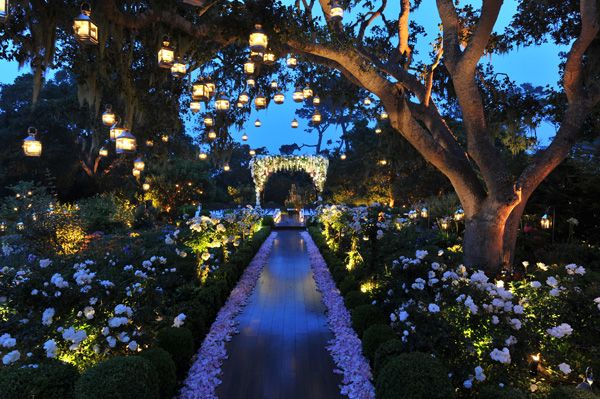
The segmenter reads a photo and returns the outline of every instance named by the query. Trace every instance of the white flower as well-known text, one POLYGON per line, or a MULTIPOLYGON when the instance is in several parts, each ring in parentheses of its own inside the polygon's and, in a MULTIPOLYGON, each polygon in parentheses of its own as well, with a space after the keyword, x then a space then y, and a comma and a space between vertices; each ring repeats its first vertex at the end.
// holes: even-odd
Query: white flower
POLYGON ((419 290, 423 290, 425 287, 425 280, 421 278, 417 278, 413 284, 410 286, 414 289, 419 290))
POLYGON ((510 346, 511 346, 517 343, 518 342, 517 338, 511 335, 505 341, 505 345, 510 346))
POLYGON ((95 314, 95 310, 94 308, 90 306, 86 306, 83 311, 83 313, 88 320, 89 320, 93 319, 95 314))
POLYGON ((0 337, 0 347, 9 348, 14 347, 16 344, 16 339, 11 337, 11 335, 7 333, 6 333, 1 336, 0 337))
POLYGON ((486 380, 486 376, 482 367, 481 366, 477 366, 476 368, 475 366, 475 378, 476 380, 481 382, 486 380))
POLYGON ((57 348, 56 341, 52 339, 50 339, 44 343, 43 348, 46 352, 46 356, 49 358, 55 358, 56 356, 56 352, 57 348))
POLYGON ((166 236, 164 241, 166 245, 172 245, 176 242, 170 237, 172 236, 168 235, 166 236))
POLYGON ((483 271, 479 270, 472 274, 471 279, 470 277, 471 283, 478 284, 484 284, 488 282, 489 278, 487 277, 483 271))
POLYGON ((73 342, 69 349, 74 350, 78 349, 80 343, 87 339, 87 334, 85 330, 77 330, 76 331, 74 327, 70 327, 64 330, 62 334, 63 339, 73 342))
POLYGON ((571 335, 573 331, 572 327, 568 324, 567 323, 563 323, 558 326, 553 327, 547 330, 547 333, 552 336, 558 338, 563 338, 563 337, 571 335))
POLYGON ((493 315, 492 318, 492 324, 496 325, 499 324, 499 318, 495 315, 493 315))
POLYGON ((58 288, 65 288, 69 286, 68 282, 64 280, 64 279, 60 273, 56 273, 50 278, 50 283, 54 285, 58 288))
POLYGON ((490 353, 490 357, 494 360, 499 362, 503 364, 510 364, 511 362, 510 352, 508 348, 507 349, 506 347, 501 350, 494 348, 494 350, 490 353))
POLYGON ((115 337, 109 336, 106 339, 108 344, 110 348, 114 348, 115 347, 117 342, 115 337))
POLYGON ((409 315, 407 311, 406 313, 404 310, 399 312, 399 319, 402 323, 403 322, 408 319, 409 315))
POLYGON ((600 310, 600 297, 598 297, 594 299, 594 303, 597 304, 598 309, 600 310))
POLYGON ((428 311, 431 313, 438 313, 440 311, 440 307, 436 304, 434 303, 432 303, 428 305, 428 311))
POLYGON ((523 306, 519 305, 515 305, 513 308, 513 312, 516 314, 522 314, 524 313, 524 309, 523 306))
POLYGON ((550 295, 554 297, 557 297, 560 293, 560 289, 556 288, 552 288, 549 292, 550 295))
POLYGON ((186 315, 183 313, 181 313, 175 317, 173 323, 172 327, 178 327, 176 328, 182 327, 186 318, 186 315))
POLYGON ((3 357, 2 361, 4 365, 9 365, 19 360, 20 358, 20 352, 17 350, 15 350, 10 352, 3 357))
POLYGON ((390 316, 390 318, 391 322, 395 322, 397 321, 397 317, 395 313, 391 313, 390 316))
POLYGON ((565 271, 566 269, 567 274, 572 275, 576 275, 574 274, 580 275, 584 275, 586 272, 585 268, 581 266, 577 266, 576 264, 569 264, 565 266, 565 271))
POLYGON ((42 324, 46 326, 48 326, 52 324, 54 315, 55 315, 55 309, 53 308, 48 308, 46 309, 45 309, 42 315, 42 324))
POLYGON ((540 288, 542 284, 538 281, 532 281, 530 284, 532 288, 536 288, 534 289, 540 288))
POLYGON ((52 261, 49 259, 41 259, 39 262, 40 269, 41 268, 46 268, 52 264, 52 261))
POLYGON ((563 363, 562 363, 558 365, 558 366, 561 372, 562 372, 566 375, 570 374, 572 371, 572 370, 569 364, 563 363))

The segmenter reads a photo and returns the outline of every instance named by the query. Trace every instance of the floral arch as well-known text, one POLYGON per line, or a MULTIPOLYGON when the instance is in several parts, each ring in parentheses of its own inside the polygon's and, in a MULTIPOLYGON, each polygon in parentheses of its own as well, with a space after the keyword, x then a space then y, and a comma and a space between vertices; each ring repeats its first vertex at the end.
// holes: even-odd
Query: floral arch
POLYGON ((260 207, 260 194, 264 189, 269 178, 272 174, 281 171, 304 171, 309 174, 313 181, 317 192, 322 193, 327 175, 327 170, 329 165, 329 161, 326 157, 318 156, 300 155, 302 156, 266 156, 256 157, 251 160, 250 165, 251 172, 255 186, 256 198, 256 205, 260 207))

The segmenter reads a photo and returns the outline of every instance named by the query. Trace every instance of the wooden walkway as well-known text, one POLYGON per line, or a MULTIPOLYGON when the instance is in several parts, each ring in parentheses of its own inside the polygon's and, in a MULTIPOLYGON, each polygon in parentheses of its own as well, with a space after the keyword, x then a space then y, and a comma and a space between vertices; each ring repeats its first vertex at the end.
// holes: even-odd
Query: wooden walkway
POLYGON ((338 385, 342 382, 340 376, 333 373, 334 363, 325 346, 332 336, 327 326, 320 293, 316 289, 304 242, 299 231, 283 230, 278 232, 269 260, 262 273, 247 306, 238 318, 240 331, 227 346, 229 357, 223 364, 222 384, 216 389, 220 399, 322 399, 341 398, 338 385))

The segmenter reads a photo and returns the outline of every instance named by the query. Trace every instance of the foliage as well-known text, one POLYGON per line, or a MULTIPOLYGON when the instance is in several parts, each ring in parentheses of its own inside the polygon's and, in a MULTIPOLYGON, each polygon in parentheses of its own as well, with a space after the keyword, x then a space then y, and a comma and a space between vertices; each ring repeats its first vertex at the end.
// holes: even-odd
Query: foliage
POLYGON ((126 398, 159 399, 159 393, 158 376, 151 362, 140 356, 117 356, 102 362, 87 370, 75 384, 75 399, 115 399, 126 398))
POLYGON ((593 393, 589 391, 573 388, 575 387, 557 387, 550 392, 548 399, 596 399, 599 397, 593 393))
POLYGON ((366 305, 362 305, 355 308, 351 311, 352 323, 354 329, 360 337, 365 331, 371 326, 383 322, 385 322, 385 318, 382 313, 380 309, 373 305, 370 304, 366 305))
POLYGON ((168 327, 159 331, 156 338, 156 345, 168 352, 171 356, 176 367, 178 376, 183 377, 189 368, 189 363, 194 353, 194 341, 192 332, 186 328, 180 328, 168 327))
POLYGON ((454 397, 452 386, 448 377, 447 372, 441 362, 429 354, 417 352, 403 354, 396 357, 389 361, 383 368, 377 377, 376 384, 377 396, 382 399, 446 399, 454 397))
POLYGON ((521 391, 517 389, 509 387, 501 386, 490 385, 486 385, 481 388, 478 397, 480 399, 526 399, 526 395, 521 391))
POLYGON ((394 340, 396 335, 393 329, 387 324, 375 324, 366 329, 362 337, 362 349, 365 356, 373 362, 377 349, 383 344, 388 341, 394 340))
POLYGON ((175 392, 177 384, 176 366, 170 354, 165 350, 157 347, 143 351, 139 355, 146 359, 147 359, 154 368, 157 376, 160 394, 160 398, 171 398, 175 392))
POLYGON ((77 204, 79 207, 79 214, 84 224, 87 231, 92 232, 97 231, 112 232, 116 229, 122 229, 133 226, 134 220, 134 207, 130 201, 125 198, 114 193, 105 193, 80 200, 77 204))
POLYGON ((389 361, 393 359, 399 355, 405 352, 405 347, 401 340, 396 338, 387 341, 381 344, 376 350, 373 362, 372 361, 374 374, 377 375, 389 361))
POLYGON ((0 369, 0 397, 10 399, 29 399, 33 398, 56 399, 72 399, 75 382, 79 376, 76 368, 71 365, 57 361, 47 361, 33 367, 20 368, 16 366, 0 369))

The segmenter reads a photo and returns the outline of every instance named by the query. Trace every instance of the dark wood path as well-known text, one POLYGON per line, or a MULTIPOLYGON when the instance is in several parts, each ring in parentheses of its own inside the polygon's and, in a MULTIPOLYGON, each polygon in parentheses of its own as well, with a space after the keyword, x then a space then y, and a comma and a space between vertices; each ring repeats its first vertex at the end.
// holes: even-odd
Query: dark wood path
POLYGON ((271 254, 247 306, 238 318, 240 331, 227 346, 229 357, 223 364, 222 384, 216 389, 220 399, 329 399, 340 398, 339 386, 342 377, 333 373, 334 365, 331 357, 325 348, 327 341, 332 338, 326 323, 325 310, 315 284, 304 242, 299 231, 282 230, 278 232, 271 254))

